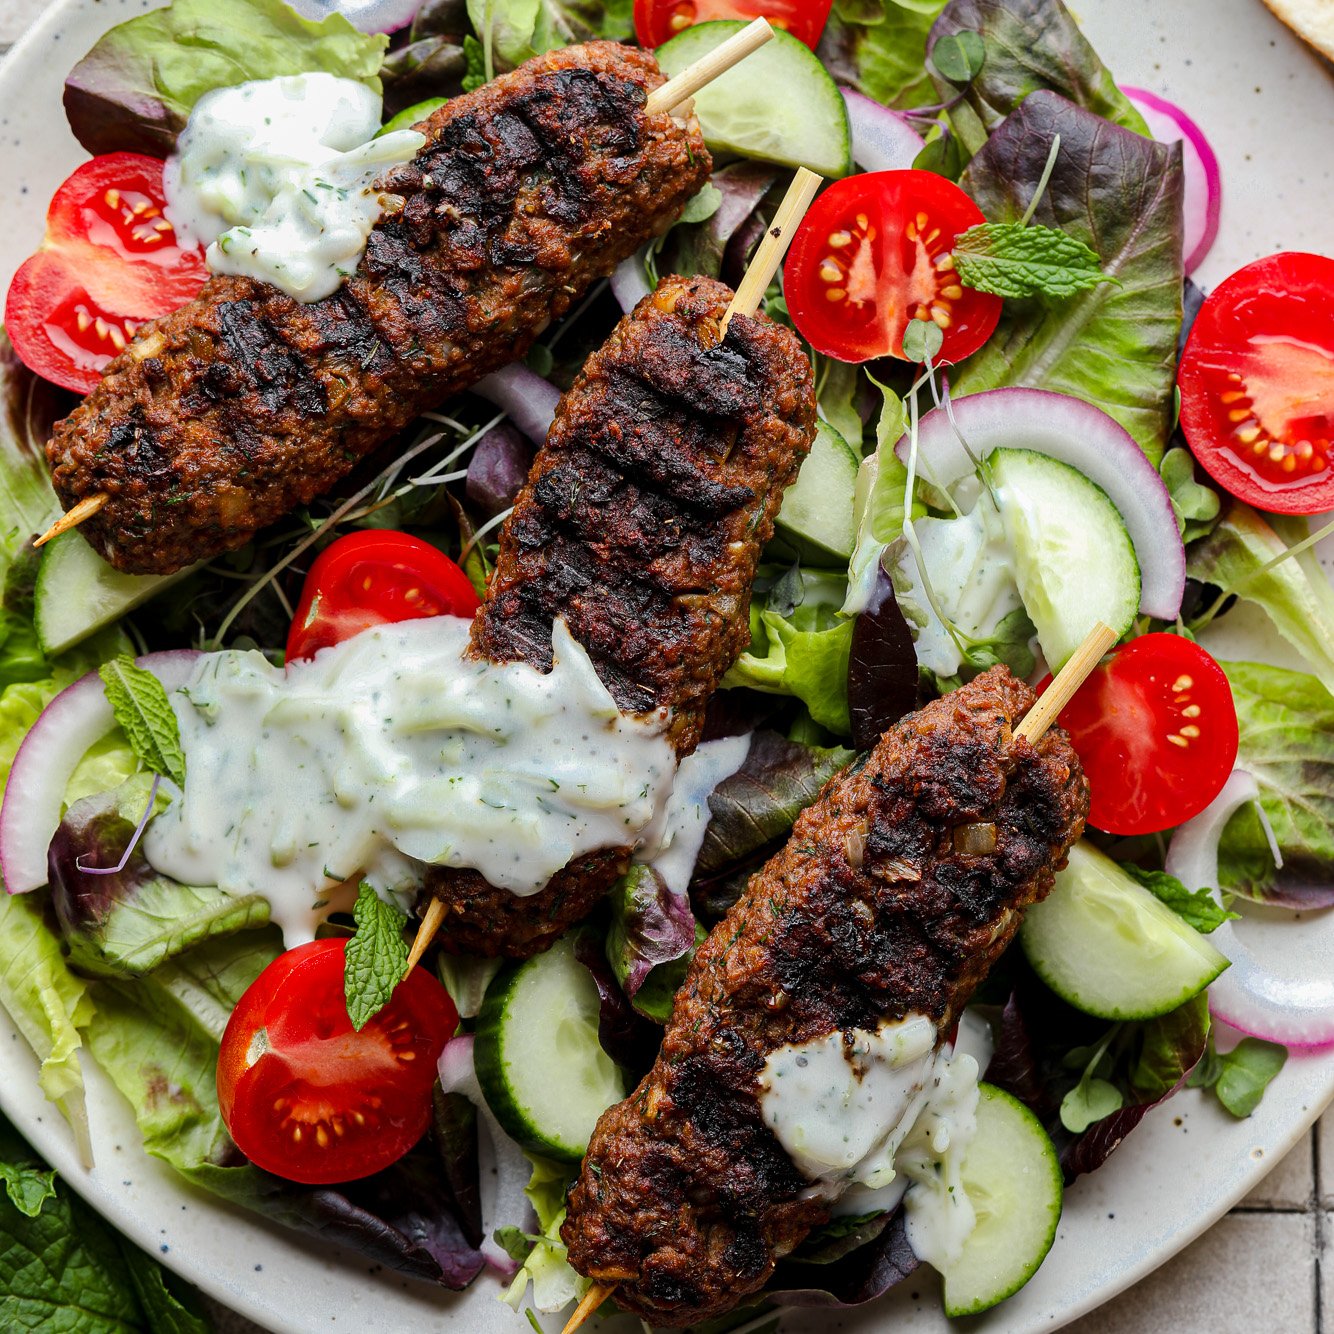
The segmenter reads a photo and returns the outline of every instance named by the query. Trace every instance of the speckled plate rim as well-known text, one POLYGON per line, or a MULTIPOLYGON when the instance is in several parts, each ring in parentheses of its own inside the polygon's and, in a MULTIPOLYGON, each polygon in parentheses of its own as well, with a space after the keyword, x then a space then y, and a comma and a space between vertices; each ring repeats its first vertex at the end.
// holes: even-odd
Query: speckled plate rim
MULTIPOLYGON (((85 1062, 97 1168, 87 1173, 79 1166, 67 1128, 37 1089, 35 1060, 0 1009, 0 1051, 5 1053, 0 1106, 90 1205, 183 1276, 242 1314, 274 1330, 309 1332, 348 1327, 409 1333, 443 1326, 499 1334, 521 1328, 484 1281, 460 1297, 399 1278, 320 1242, 273 1226, 190 1187, 142 1150, 129 1107, 90 1060, 85 1062)), ((1055 1249, 1037 1276, 1017 1297, 971 1325, 989 1334, 1028 1334, 1058 1328, 1115 1296, 1195 1239, 1241 1198, 1298 1142, 1334 1095, 1334 1055, 1295 1055, 1252 1119, 1236 1122, 1191 1090, 1151 1114, 1105 1168, 1070 1189, 1055 1249)), ((0 139, 20 181, 18 195, 0 203, 0 287, 41 236, 40 205, 74 161, 56 95, 20 106, 34 82, 58 86, 92 32, 152 6, 147 0, 58 0, 23 36, 0 66, 0 139), (13 133, 12 118, 32 123, 31 137, 13 133), (46 59, 43 77, 32 77, 33 62, 46 59)), ((1243 143, 1256 127, 1221 100, 1184 72, 1193 62, 1154 49, 1153 38, 1170 47, 1150 0, 1087 0, 1078 11, 1097 48, 1125 80, 1179 96, 1205 126, 1228 123, 1243 143)), ((1213 21, 1196 29, 1199 64, 1209 66, 1211 42, 1224 62, 1246 52, 1243 68, 1272 83, 1300 75, 1291 99, 1329 94, 1328 75, 1253 0, 1182 0, 1165 22, 1187 23, 1190 8, 1213 21)), ((915 1332, 950 1329, 925 1280, 867 1308, 836 1313, 796 1312, 783 1317, 783 1331, 909 1329, 915 1332)), ((1249 258, 1281 246, 1331 251, 1331 225, 1296 207, 1297 234, 1263 243, 1226 213, 1218 246, 1202 277, 1211 283, 1249 258)), ((1310 128, 1285 162, 1270 158, 1261 179, 1270 192, 1298 168, 1310 175, 1310 128)), ((1243 652, 1280 659, 1262 625, 1243 636, 1243 652)), ((1334 916, 1309 924, 1319 937, 1334 936, 1334 916)), ((1231 137, 1215 140, 1228 180, 1231 137)), ((1300 130, 1303 118, 1294 107, 1291 122, 1300 130)), ((1313 935, 1311 956, 1325 948, 1313 935)))

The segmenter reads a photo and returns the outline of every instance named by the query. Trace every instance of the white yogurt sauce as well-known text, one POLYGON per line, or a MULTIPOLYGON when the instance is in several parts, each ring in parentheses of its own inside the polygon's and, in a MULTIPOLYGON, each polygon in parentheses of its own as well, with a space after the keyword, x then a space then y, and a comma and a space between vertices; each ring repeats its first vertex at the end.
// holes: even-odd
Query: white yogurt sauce
POLYGON ((548 674, 521 663, 499 665, 465 658, 470 622, 441 616, 376 627, 282 670, 254 651, 205 654, 187 687, 173 696, 188 773, 184 791, 148 828, 144 850, 152 865, 186 883, 217 885, 230 894, 264 894, 290 945, 310 937, 336 885, 365 878, 385 895, 417 884, 423 863, 478 869, 491 884, 519 895, 533 894, 573 858, 601 847, 637 845, 667 805, 677 764, 662 714, 622 716, 586 654, 559 620, 553 630, 554 667, 548 674))
POLYGON ((209 245, 205 256, 211 272, 247 276, 276 285, 299 301, 315 301, 333 293, 356 268, 386 198, 370 187, 386 167, 411 160, 426 140, 416 130, 402 130, 374 139, 381 123, 382 98, 361 82, 318 72, 251 82, 211 91, 198 100, 163 174, 168 216, 182 236, 209 245))
POLYGON ((770 1054, 759 1077, 762 1117, 817 1194, 832 1203, 834 1214, 852 1216, 893 1208, 906 1194, 907 1236, 917 1256, 940 1269, 949 1266, 974 1226, 974 1212, 961 1183, 961 1160, 976 1130, 978 1063, 969 1053, 937 1050, 935 1026, 923 1015, 912 1015, 871 1030, 837 1031, 803 1043, 787 1045, 770 1054))

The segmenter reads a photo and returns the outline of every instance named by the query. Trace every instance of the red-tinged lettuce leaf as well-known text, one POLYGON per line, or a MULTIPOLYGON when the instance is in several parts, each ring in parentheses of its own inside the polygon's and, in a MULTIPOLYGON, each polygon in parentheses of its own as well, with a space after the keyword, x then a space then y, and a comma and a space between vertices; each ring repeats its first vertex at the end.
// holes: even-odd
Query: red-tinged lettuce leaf
POLYGON ((912 633, 896 599, 890 576, 880 566, 868 608, 856 617, 849 658, 848 697, 853 744, 859 750, 870 750, 892 724, 919 705, 919 674, 912 633))
POLYGON ((128 858, 124 857, 147 801, 148 783, 133 779, 118 790, 78 800, 70 808, 52 840, 48 856, 52 902, 73 962, 86 972, 139 977, 206 940, 264 926, 269 922, 269 903, 259 895, 233 897, 214 887, 198 888, 182 884, 153 870, 138 844, 128 858), (125 860, 122 870, 108 874, 92 874, 79 867, 111 868, 125 860))
POLYGON ((483 1239, 483 1227, 479 1180, 477 1108, 469 1098, 460 1093, 444 1093, 438 1083, 433 1092, 433 1133, 442 1178, 452 1204, 451 1212, 458 1222, 465 1238, 470 1245, 480 1247, 483 1239))
POLYGON ((1025 969, 994 1027, 996 1046, 984 1078, 1016 1096, 1038 1116, 1055 1144, 1067 1181, 1099 1167, 1149 1111, 1179 1090, 1204 1053, 1210 1027, 1206 994, 1199 995, 1168 1014, 1154 1020, 1116 1025, 1082 1014, 1061 1001, 1025 969), (1062 1125, 1061 1102, 1079 1082, 1091 1056, 1108 1037, 1105 1064, 1099 1076, 1114 1086, 1122 1105, 1075 1134, 1062 1125))
MULTIPOLYGON (((1032 93, 1043 89, 1057 93, 1103 118, 1146 137, 1149 133, 1142 117, 1117 86, 1114 79, 1060 0, 954 0, 943 9, 930 32, 928 51, 942 38, 968 30, 981 35, 986 55, 980 72, 969 83, 962 102, 949 110, 951 124, 968 155, 978 152, 988 135, 1032 93)), ((938 73, 934 75, 938 91, 945 100, 954 97, 958 89, 938 73)))
POLYGON ((711 817, 695 867, 696 876, 722 872, 786 834, 802 809, 812 803, 826 782, 855 758, 854 752, 842 747, 815 747, 792 741, 774 731, 756 731, 743 766, 717 786, 709 798, 711 817))
POLYGON ((624 994, 633 1002, 655 968, 681 959, 694 948, 696 936, 696 922, 687 897, 673 893, 659 873, 650 866, 634 864, 613 888, 609 896, 611 919, 605 946, 608 961, 624 994))
POLYGON ((637 1078, 647 1071, 655 1059, 662 1036, 662 1029, 635 1011, 618 983, 606 956, 603 942, 593 930, 581 930, 575 938, 575 957, 590 972, 598 991, 600 1004, 599 1023, 599 1043, 612 1060, 637 1078))
POLYGON ((925 63, 926 42, 934 20, 941 8, 941 0, 835 0, 816 53, 835 80, 893 108, 909 108, 933 101, 935 94, 925 63))
POLYGON ((208 91, 248 81, 319 71, 358 80, 380 92, 378 73, 388 41, 384 36, 362 34, 337 12, 317 23, 303 18, 281 0, 175 0, 165 8, 153 10, 111 28, 67 76, 63 103, 73 134, 91 154, 132 151, 167 157, 197 100, 208 91))
POLYGON ((873 1239, 841 1258, 825 1264, 802 1264, 789 1260, 780 1262, 762 1295, 781 1306, 830 1307, 858 1305, 878 1298, 916 1270, 920 1263, 908 1243, 903 1212, 899 1209, 873 1239))
POLYGON ((1012 384, 1068 393, 1101 408, 1123 425, 1155 464, 1161 458, 1172 424, 1177 342, 1182 312, 1182 173, 1180 145, 1161 145, 1114 124, 1050 91, 1035 91, 1007 118, 970 162, 960 182, 991 222, 1017 222, 1031 203, 1056 135, 1062 140, 1055 168, 1034 216, 1036 223, 1061 229, 1093 248, 1111 281, 1061 301, 1007 300, 998 330, 984 346, 956 369, 952 385, 956 397, 1012 384))
POLYGON ((464 491, 473 509, 487 519, 510 507, 527 479, 535 454, 534 446, 518 429, 506 422, 502 422, 488 430, 477 443, 468 465, 464 491))
POLYGON ((778 174, 774 168, 754 162, 737 162, 715 171, 710 182, 721 196, 717 209, 702 222, 678 224, 668 234, 654 260, 654 267, 659 275, 674 273, 721 276, 730 244, 757 214, 757 210, 778 174))

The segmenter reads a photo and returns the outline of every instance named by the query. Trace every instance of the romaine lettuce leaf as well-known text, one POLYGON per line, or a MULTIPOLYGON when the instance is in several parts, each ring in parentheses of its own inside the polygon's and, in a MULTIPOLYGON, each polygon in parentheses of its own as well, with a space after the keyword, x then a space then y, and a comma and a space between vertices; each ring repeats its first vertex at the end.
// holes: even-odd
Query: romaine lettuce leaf
POLYGON ((133 150, 159 157, 168 156, 195 103, 207 91, 248 81, 320 71, 357 80, 380 92, 378 73, 389 38, 359 33, 341 14, 333 13, 318 23, 303 18, 281 0, 175 0, 166 7, 135 17, 110 29, 67 76, 63 103, 73 134, 91 154, 133 150))
POLYGON ((1062 229, 1093 248, 1113 281, 1055 303, 1041 299, 1007 301, 998 329, 986 345, 958 367, 952 389, 960 396, 1002 386, 1023 385, 1071 394, 1100 407, 1124 426, 1155 463, 1161 458, 1171 427, 1178 337, 1182 314, 1182 169, 1180 145, 1161 145, 1117 126, 1049 91, 1031 92, 990 137, 966 169, 960 183, 991 221, 1019 221, 1029 205, 1057 134, 1062 142, 1055 167, 1034 217, 1037 222, 1062 229))
POLYGON ((1275 866, 1268 839, 1252 803, 1240 809, 1226 825, 1219 845, 1219 888, 1250 898, 1296 908, 1319 906, 1329 903, 1331 871, 1334 866, 1334 698, 1320 681, 1306 674, 1255 663, 1224 663, 1237 709, 1240 736, 1237 765, 1253 774, 1260 788, 1260 804, 1270 823, 1284 862, 1280 871, 1275 866))
POLYGON ((1280 561, 1260 574, 1262 568, 1307 536, 1305 520, 1274 515, 1263 516, 1239 501, 1232 501, 1211 534, 1187 549, 1187 572, 1192 577, 1261 607, 1282 637, 1298 650, 1330 694, 1334 696, 1334 589, 1311 550, 1280 561))
POLYGON ((537 54, 598 37, 625 40, 633 34, 633 0, 467 0, 468 17, 483 47, 484 57, 491 65, 484 72, 490 78, 496 68, 512 68, 537 54))
MULTIPOLYGON (((970 81, 961 104, 949 110, 951 124, 970 156, 978 151, 990 133, 1035 90, 1051 90, 1107 120, 1147 137, 1149 132, 1141 116, 1116 85, 1113 78, 1060 0, 954 0, 943 9, 930 34, 929 50, 943 37, 970 30, 981 35, 986 54, 981 72, 970 81)), ((956 96, 957 88, 937 73, 936 86, 944 100, 956 96)))

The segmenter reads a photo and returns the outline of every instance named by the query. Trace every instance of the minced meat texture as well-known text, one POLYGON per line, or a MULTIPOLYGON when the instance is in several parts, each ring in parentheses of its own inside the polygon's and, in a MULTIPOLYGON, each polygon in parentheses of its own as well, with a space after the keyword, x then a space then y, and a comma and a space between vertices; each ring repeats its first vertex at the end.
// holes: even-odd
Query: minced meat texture
POLYGON ((796 822, 786 847, 761 870, 698 952, 679 993, 657 1062, 632 1095, 599 1119, 561 1231, 578 1272, 616 1286, 616 1302, 654 1324, 685 1325, 719 1316, 762 1287, 773 1266, 829 1215, 762 1119, 757 1079, 768 1055, 784 1045, 925 1013, 945 1034, 1013 936, 1025 906, 1045 896, 1084 824, 1089 792, 1077 759, 1064 734, 1052 730, 1035 745, 1012 736, 1012 727, 1033 702, 1033 693, 1001 666, 895 724, 862 764, 835 777, 796 822), (995 850, 984 854, 957 851, 954 831, 971 824, 995 825, 995 850))
MULTIPOLYGON (((720 342, 717 325, 734 293, 714 279, 670 277, 619 324, 560 403, 550 434, 502 532, 498 562, 472 629, 471 651, 477 656, 550 668, 552 623, 562 617, 623 712, 667 711, 668 735, 681 756, 696 748, 708 698, 748 641, 751 584, 785 489, 794 480, 814 434, 815 405, 810 364, 793 333, 762 318, 737 316, 720 342)), ((628 863, 629 849, 612 849, 579 859, 535 896, 520 898, 491 887, 475 871, 432 870, 426 889, 447 905, 440 940, 449 951, 527 958, 588 913, 628 863)))
POLYGON ((244 544, 254 532, 324 492, 423 411, 526 353, 537 335, 591 284, 669 225, 709 177, 711 162, 695 121, 644 112, 646 94, 664 81, 652 54, 604 41, 550 52, 439 109, 421 127, 428 141, 411 163, 391 169, 378 183, 389 202, 354 276, 326 299, 302 305, 272 285, 240 277, 211 277, 196 300, 141 329, 86 400, 58 426, 47 450, 55 488, 64 508, 100 492, 111 499, 80 531, 116 569, 163 574, 244 544))

